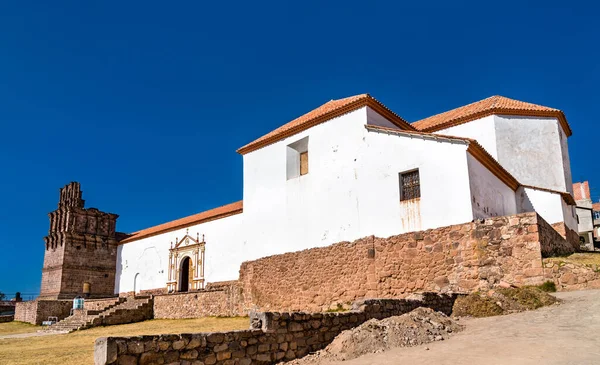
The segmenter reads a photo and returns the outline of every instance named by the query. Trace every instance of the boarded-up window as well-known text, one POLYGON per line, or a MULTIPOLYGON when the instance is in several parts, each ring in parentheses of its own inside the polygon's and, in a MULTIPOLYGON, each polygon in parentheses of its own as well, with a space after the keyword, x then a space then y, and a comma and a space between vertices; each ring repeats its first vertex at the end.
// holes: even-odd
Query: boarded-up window
POLYGON ((413 199, 420 198, 420 183, 419 170, 409 172, 400 174, 400 199, 401 201, 413 199))
POLYGON ((306 175, 308 172, 308 152, 304 152, 300 153, 300 175, 306 175))

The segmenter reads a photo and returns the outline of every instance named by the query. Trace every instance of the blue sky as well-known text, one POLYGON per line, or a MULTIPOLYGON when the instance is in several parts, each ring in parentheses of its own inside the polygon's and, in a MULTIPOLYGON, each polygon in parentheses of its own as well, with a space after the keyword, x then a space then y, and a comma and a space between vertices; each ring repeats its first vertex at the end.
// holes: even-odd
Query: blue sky
POLYGON ((594 201, 600 199, 600 174, 594 161, 600 83, 599 6, 592 2, 427 2, 412 3, 371 1, 227 2, 112 2, 16 2, 0 4, 0 196, 0 292, 38 293, 44 252, 43 237, 48 231, 48 213, 56 208, 59 188, 72 180, 81 182, 87 206, 119 214, 118 231, 130 232, 242 199, 242 158, 234 150, 328 100, 368 92, 410 122, 496 94, 562 109, 575 132, 569 141, 574 181, 588 179, 592 183, 594 201))

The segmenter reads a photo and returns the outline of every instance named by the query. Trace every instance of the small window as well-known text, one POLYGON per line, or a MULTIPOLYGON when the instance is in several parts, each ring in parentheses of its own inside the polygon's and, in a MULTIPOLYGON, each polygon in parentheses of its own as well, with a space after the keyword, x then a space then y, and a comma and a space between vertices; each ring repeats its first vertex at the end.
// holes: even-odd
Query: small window
POLYGON ((413 171, 400 174, 400 200, 402 201, 420 198, 420 183, 419 170, 415 170, 413 171))
POLYGON ((308 137, 306 137, 288 145, 286 151, 286 176, 288 180, 295 178, 308 174, 309 169, 308 162, 308 137))
POLYGON ((306 175, 308 172, 308 151, 300 153, 300 175, 306 175))

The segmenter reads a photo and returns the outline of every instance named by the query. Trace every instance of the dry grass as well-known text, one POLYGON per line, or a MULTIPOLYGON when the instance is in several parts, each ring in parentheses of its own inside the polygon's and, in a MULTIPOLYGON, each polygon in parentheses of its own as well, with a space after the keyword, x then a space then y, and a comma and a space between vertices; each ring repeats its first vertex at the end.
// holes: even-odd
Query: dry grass
POLYGON ((472 293, 466 296, 457 298, 453 307, 453 316, 487 317, 535 309, 556 303, 557 299, 537 287, 522 287, 520 288, 500 288, 484 293, 478 292, 472 293))
POLYGON ((74 365, 93 364, 93 354, 95 338, 109 336, 133 336, 137 335, 190 333, 237 330, 249 328, 249 321, 247 317, 226 318, 217 318, 211 317, 207 318, 176 320, 153 320, 132 324, 93 328, 88 330, 78 331, 69 334, 0 340, 0 363, 4 365, 38 364, 51 365, 74 365))
POLYGON ((553 257, 544 259, 545 261, 554 262, 559 264, 567 264, 569 263, 577 265, 583 265, 588 266, 594 268, 600 268, 600 253, 593 253, 575 253, 569 256, 553 257))
POLYGON ((36 326, 28 323, 20 322, 16 322, 12 322, 0 323, 0 336, 34 332, 42 328, 40 326, 36 326))

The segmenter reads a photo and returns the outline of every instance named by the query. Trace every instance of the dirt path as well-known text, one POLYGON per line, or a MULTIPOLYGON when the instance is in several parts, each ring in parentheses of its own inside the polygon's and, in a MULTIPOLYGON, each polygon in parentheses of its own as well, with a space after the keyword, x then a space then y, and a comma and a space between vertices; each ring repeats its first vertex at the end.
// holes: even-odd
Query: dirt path
POLYGON ((551 365, 556 364, 600 364, 600 289, 566 293, 558 293, 557 297, 565 300, 563 304, 544 308, 534 311, 490 318, 462 320, 461 323, 467 325, 466 330, 454 336, 449 340, 411 348, 398 348, 382 353, 367 355, 350 361, 326 363, 321 364, 333 365, 400 364, 422 365, 464 364, 468 365, 483 364, 489 365, 504 364, 518 365, 533 364, 551 365))

